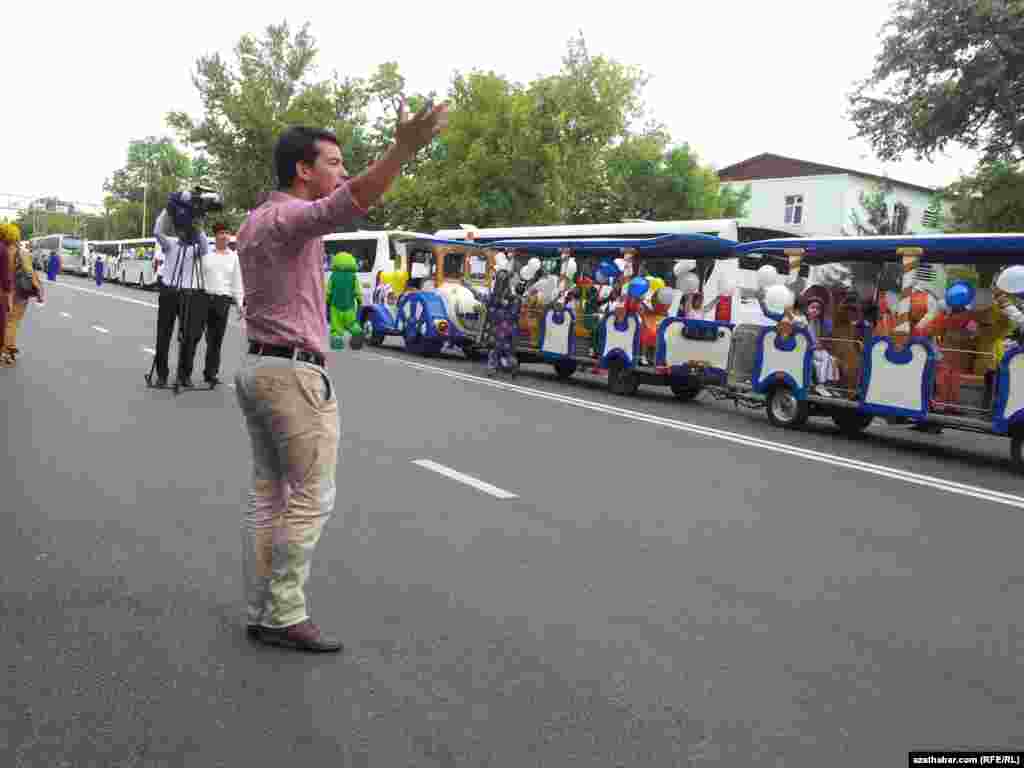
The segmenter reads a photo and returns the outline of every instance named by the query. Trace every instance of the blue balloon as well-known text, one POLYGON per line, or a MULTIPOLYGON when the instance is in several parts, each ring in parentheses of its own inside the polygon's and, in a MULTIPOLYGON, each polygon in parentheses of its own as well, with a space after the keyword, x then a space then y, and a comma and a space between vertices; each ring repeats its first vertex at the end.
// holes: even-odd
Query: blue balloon
POLYGON ((635 299, 642 299, 647 293, 649 289, 649 281, 644 277, 635 277, 630 282, 628 288, 628 294, 635 299))
POLYGON ((975 299, 975 288, 969 283, 962 280, 958 280, 950 285, 947 289, 945 296, 947 307, 953 312, 961 312, 967 309, 975 299))

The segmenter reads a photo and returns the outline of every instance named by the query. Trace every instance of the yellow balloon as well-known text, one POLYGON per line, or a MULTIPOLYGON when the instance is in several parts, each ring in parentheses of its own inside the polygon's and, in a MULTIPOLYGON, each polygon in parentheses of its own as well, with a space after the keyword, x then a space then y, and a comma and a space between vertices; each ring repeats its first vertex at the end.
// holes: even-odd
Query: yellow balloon
POLYGON ((652 294, 656 294, 659 290, 666 287, 666 283, 662 278, 658 277, 652 277, 648 279, 649 283, 649 289, 652 294))
POLYGON ((396 293, 402 293, 406 288, 408 281, 408 273, 404 271, 397 271, 392 273, 392 277, 391 284, 396 293))

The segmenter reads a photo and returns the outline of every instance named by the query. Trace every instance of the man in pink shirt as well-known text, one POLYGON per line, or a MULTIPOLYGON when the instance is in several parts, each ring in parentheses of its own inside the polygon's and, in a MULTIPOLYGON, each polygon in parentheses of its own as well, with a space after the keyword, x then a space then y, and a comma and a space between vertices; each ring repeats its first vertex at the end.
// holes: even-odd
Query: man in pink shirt
POLYGON ((334 506, 339 427, 338 397, 324 364, 329 345, 325 303, 323 235, 342 229, 366 213, 396 179, 402 166, 447 125, 447 106, 427 107, 411 118, 401 108, 393 145, 360 177, 348 178, 336 136, 328 132, 304 127, 291 127, 278 138, 274 158, 278 187, 262 205, 250 212, 238 233, 238 252, 243 278, 249 355, 235 378, 237 397, 250 433, 254 457, 253 483, 244 524, 243 564, 247 606, 247 632, 263 643, 302 650, 340 652, 341 642, 323 634, 309 618, 304 590, 316 545, 334 506))

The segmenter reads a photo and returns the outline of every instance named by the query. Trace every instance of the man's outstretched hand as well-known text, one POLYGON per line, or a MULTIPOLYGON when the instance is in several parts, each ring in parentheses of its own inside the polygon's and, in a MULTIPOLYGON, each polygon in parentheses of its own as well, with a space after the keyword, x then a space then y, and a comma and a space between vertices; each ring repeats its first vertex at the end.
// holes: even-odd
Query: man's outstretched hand
POLYGON ((444 103, 432 107, 428 104, 416 114, 409 117, 404 100, 399 109, 398 123, 396 127, 395 139, 396 145, 411 157, 418 151, 429 144, 439 134, 446 129, 448 122, 448 105, 444 103))

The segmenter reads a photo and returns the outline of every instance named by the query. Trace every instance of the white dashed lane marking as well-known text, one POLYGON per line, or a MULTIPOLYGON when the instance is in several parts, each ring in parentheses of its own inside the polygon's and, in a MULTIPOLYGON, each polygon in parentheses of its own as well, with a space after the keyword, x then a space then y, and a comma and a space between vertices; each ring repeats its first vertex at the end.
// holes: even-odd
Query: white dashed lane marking
POLYGON ((93 325, 92 328, 98 332, 105 334, 107 334, 111 332, 107 329, 103 327, 97 325, 93 325))
POLYGON ((69 313, 65 312, 60 312, 61 316, 66 318, 70 318, 72 317, 69 313))
POLYGON ((424 459, 411 462, 418 466, 470 486, 476 489, 500 499, 515 499, 517 495, 509 492, 485 482, 477 478, 467 475, 445 466, 429 460, 424 459))

